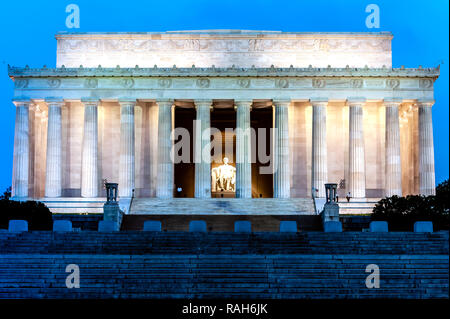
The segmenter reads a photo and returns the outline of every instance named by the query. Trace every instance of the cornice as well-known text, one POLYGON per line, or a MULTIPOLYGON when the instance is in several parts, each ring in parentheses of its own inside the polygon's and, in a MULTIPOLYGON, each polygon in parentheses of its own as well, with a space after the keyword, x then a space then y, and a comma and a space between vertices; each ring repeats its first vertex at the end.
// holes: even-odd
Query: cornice
POLYGON ((440 74, 440 70, 439 66, 435 68, 347 68, 315 68, 311 67, 305 68, 278 68, 274 67, 266 68, 240 68, 236 67, 226 68, 217 68, 213 67, 205 68, 198 68, 194 66, 190 68, 178 68, 175 66, 171 68, 160 68, 156 66, 152 68, 141 68, 137 66, 134 68, 104 68, 100 66, 96 68, 84 68, 81 66, 78 68, 46 68, 12 67, 8 65, 8 74, 12 79, 16 78, 71 77, 203 77, 308 77, 403 77, 432 78, 436 79, 440 74))

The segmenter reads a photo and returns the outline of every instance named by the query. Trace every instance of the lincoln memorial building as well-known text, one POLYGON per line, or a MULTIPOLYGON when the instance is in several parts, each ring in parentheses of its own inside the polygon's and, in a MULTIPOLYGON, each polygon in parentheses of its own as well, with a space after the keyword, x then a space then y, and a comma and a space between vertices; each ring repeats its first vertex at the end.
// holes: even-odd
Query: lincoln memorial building
POLYGON ((195 214, 250 215, 313 215, 317 213, 316 202, 325 196, 324 183, 337 183, 339 198, 349 195, 352 199, 340 213, 368 213, 379 198, 395 195, 435 194, 435 174, 432 115, 434 81, 439 77, 439 68, 392 68, 392 33, 319 33, 231 30, 207 30, 139 33, 57 33, 57 67, 9 66, 8 73, 14 84, 15 126, 12 195, 15 200, 32 199, 42 201, 55 213, 101 213, 105 197, 104 182, 118 183, 120 205, 126 214, 147 215, 195 214), (208 147, 214 144, 217 152, 212 152, 208 147), (184 160, 174 160, 179 154, 184 160))

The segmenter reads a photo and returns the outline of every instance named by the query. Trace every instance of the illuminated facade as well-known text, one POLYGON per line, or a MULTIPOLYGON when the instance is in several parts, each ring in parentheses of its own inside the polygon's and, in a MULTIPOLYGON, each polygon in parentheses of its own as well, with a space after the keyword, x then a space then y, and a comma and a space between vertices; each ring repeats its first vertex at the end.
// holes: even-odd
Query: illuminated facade
MULTIPOLYGON (((340 183, 340 196, 351 193, 352 197, 364 199, 407 194, 433 194, 435 185, 432 123, 433 85, 439 74, 439 68, 392 68, 391 33, 292 33, 257 31, 210 30, 155 33, 57 33, 57 68, 9 67, 9 74, 15 83, 14 100, 16 111, 12 197, 41 199, 55 212, 99 212, 104 199, 103 180, 119 182, 119 195, 126 208, 132 195, 147 203, 176 202, 175 197, 195 198, 179 200, 197 210, 195 200, 226 201, 220 193, 211 192, 211 171, 223 163, 173 163, 170 158, 172 127, 183 127, 193 134, 192 121, 196 119, 216 128, 277 128, 272 157, 279 164, 274 174, 261 174, 259 168, 265 165, 257 160, 253 164, 245 150, 245 136, 232 136, 234 154, 225 154, 235 163, 238 156, 245 162, 232 165, 236 168, 235 192, 225 195, 244 212, 263 207, 261 203, 268 203, 268 210, 278 211, 277 202, 297 213, 315 213, 307 206, 301 207, 313 194, 324 197, 324 182, 340 183)), ((192 144, 203 145, 204 141, 193 137, 192 144)))

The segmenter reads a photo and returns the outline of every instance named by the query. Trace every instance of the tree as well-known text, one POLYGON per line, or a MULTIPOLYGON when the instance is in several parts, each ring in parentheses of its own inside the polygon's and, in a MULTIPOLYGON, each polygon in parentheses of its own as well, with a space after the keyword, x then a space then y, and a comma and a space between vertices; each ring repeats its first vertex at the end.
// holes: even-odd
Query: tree
POLYGON ((6 189, 3 194, 3 195, 0 196, 0 200, 9 200, 9 199, 11 196, 11 186, 7 188, 6 189))
POLYGON ((48 208, 43 203, 35 201, 30 201, 22 202, 10 200, 11 194, 11 188, 9 186, 0 198, 0 228, 4 229, 8 228, 9 220, 13 220, 15 219, 28 221, 29 229, 32 230, 51 230, 53 222, 52 214, 48 208))
POLYGON ((449 213, 450 209, 448 201, 450 194, 449 180, 448 180, 436 186, 436 196, 409 195, 405 197, 392 196, 380 200, 373 209, 372 220, 381 220, 388 221, 390 230, 407 231, 412 231, 415 221, 433 221, 435 230, 445 229, 449 229, 449 213))

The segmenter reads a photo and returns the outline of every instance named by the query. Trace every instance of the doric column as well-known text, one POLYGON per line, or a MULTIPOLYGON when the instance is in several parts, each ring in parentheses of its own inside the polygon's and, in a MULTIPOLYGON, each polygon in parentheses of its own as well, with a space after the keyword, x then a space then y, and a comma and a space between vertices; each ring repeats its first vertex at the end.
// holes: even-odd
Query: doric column
POLYGON ((29 155, 29 112, 30 100, 14 100, 13 102, 16 107, 15 131, 14 142, 13 165, 12 197, 24 198, 28 197, 29 155))
POLYGON ((399 107, 402 100, 385 99, 384 101, 386 118, 385 131, 385 196, 388 197, 395 195, 402 196, 402 179, 401 168, 400 145, 399 107))
POLYGON ((82 103, 84 104, 84 126, 82 150, 81 185, 81 196, 89 198, 96 197, 98 196, 98 106, 99 102, 98 100, 82 99, 82 103))
POLYGON ((62 193, 62 131, 61 108, 64 104, 64 101, 60 98, 47 98, 46 102, 48 106, 48 116, 47 139, 46 168, 45 197, 60 197, 62 193))
POLYGON ((364 143, 363 120, 363 106, 365 103, 365 99, 348 99, 349 109, 349 186, 349 190, 351 197, 360 198, 365 198, 365 158, 364 143))
POLYGON ((318 190, 317 197, 325 197, 325 188, 324 184, 328 182, 327 161, 327 147, 326 124, 326 117, 328 100, 321 99, 317 100, 313 99, 311 101, 313 112, 312 145, 312 187, 318 190))
POLYGON ((157 101, 158 107, 158 170, 157 175, 156 196, 159 198, 173 198, 174 171, 174 165, 171 157, 172 141, 171 137, 172 125, 172 114, 173 100, 166 99, 157 101))
POLYGON ((236 198, 251 198, 252 196, 251 160, 251 142, 250 119, 250 113, 252 102, 251 100, 247 101, 235 101, 237 110, 236 125, 236 194, 236 198))
POLYGON ((195 100, 196 114, 195 139, 195 175, 195 198, 211 198, 211 161, 210 150, 206 149, 210 142, 210 113, 212 104, 212 100, 195 100))
POLYGON ((121 125, 120 130, 120 156, 119 179, 119 185, 118 189, 120 198, 132 197, 132 192, 135 186, 135 114, 134 116, 136 101, 135 99, 119 99, 120 109, 120 121, 121 125))
POLYGON ((275 143, 274 162, 275 166, 275 170, 273 178, 274 184, 274 198, 290 198, 290 192, 289 157, 289 152, 288 109, 290 102, 286 100, 284 101, 275 101, 273 102, 275 109, 275 134, 276 138, 274 139, 275 143))
POLYGON ((418 100, 419 122, 419 193, 423 195, 435 195, 435 175, 434 150, 432 116, 432 107, 435 101, 431 100, 418 100))

